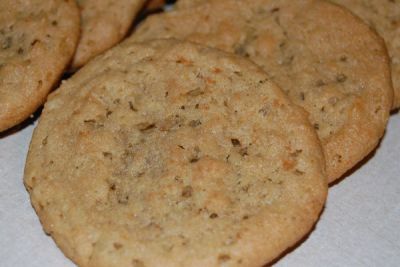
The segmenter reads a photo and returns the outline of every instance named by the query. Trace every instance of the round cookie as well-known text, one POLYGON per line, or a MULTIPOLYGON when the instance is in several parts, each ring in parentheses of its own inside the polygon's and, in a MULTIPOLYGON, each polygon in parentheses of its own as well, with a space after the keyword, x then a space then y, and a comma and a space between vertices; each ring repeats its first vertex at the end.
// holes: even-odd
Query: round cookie
POLYGON ((270 78, 282 88, 293 102, 303 107, 309 114, 309 118, 317 131, 323 146, 327 163, 327 172, 330 183, 340 177, 375 148, 384 131, 392 104, 393 93, 388 58, 383 41, 360 20, 345 9, 325 1, 254 0, 250 1, 221 0, 215 1, 210 0, 202 5, 186 9, 180 9, 163 14, 151 16, 139 26, 132 38, 139 41, 147 40, 158 37, 171 37, 189 40, 215 47, 250 58, 267 72, 270 78))
POLYGON ((78 41, 79 33, 79 13, 75 1, 51 0, 44 1, 40 0, 17 1, 13 0, 5 0, 0 2, 0 132, 18 124, 28 117, 45 101, 47 95, 57 81, 70 61, 78 41))
POLYGON ((394 87, 394 103, 393 108, 400 108, 400 1, 398 0, 383 1, 379 0, 333 0, 333 2, 344 6, 359 16, 378 32, 384 38, 391 60, 392 79, 394 87))
POLYGON ((317 219, 326 197, 327 189, 323 155, 318 139, 303 110, 291 103, 282 91, 267 78, 264 72, 248 60, 211 48, 170 40, 134 43, 130 39, 93 60, 54 92, 46 104, 31 143, 25 171, 25 184, 31 195, 31 200, 47 233, 51 235, 67 256, 81 266, 259 266, 270 261, 299 240, 309 231, 317 219))
POLYGON ((92 58, 118 43, 127 33, 136 15, 140 10, 145 1, 146 0, 120 0, 116 1, 112 0, 76 0, 81 11, 81 37, 72 64, 72 69, 76 69, 84 65, 92 58))

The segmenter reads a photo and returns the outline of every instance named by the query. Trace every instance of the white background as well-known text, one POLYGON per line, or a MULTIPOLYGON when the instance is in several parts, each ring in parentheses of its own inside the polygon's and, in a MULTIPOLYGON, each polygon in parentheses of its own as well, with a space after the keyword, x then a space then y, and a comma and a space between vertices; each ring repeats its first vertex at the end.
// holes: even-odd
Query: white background
MULTIPOLYGON (((292 251, 277 262, 276 266, 353 266, 400 266, 400 114, 396 114, 391 117, 387 131, 379 148, 362 164, 340 182, 330 188, 328 200, 324 211, 319 222, 308 238, 292 251)), ((29 197, 23 185, 23 172, 25 159, 34 125, 30 124, 12 133, 0 136, 0 266, 5 267, 44 267, 75 266, 62 253, 56 246, 52 239, 44 234, 38 219, 29 201, 29 197)))

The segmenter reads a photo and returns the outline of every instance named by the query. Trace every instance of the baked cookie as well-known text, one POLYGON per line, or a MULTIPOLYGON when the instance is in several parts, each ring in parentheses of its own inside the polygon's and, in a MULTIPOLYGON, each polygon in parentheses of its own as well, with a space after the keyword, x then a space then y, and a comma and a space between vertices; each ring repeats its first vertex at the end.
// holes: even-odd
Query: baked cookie
MULTIPOLYGON (((393 110, 400 107, 400 0, 389 0, 385 1, 379 0, 330 0, 333 2, 341 5, 347 8, 363 19, 365 21, 382 36, 385 41, 391 61, 391 72, 394 90, 394 97, 393 110)), ((176 4, 176 8, 179 9, 194 7, 203 4, 209 0, 179 0, 176 4)))
POLYGON ((163 14, 151 16, 139 26, 132 38, 139 41, 147 40, 157 37, 171 37, 189 40, 215 47, 250 58, 267 72, 270 78, 284 90, 292 101, 306 109, 322 143, 327 161, 327 171, 330 183, 340 177, 375 148, 385 129, 393 99, 393 93, 388 58, 383 41, 360 20, 345 9, 324 1, 303 0, 299 1, 279 0, 210 0, 196 7, 185 9, 180 9, 163 14))
POLYGON ((31 144, 25 170, 25 184, 31 195, 31 199, 46 232, 50 234, 67 256, 81 266, 259 266, 273 259, 304 236, 316 221, 325 200, 327 189, 323 155, 318 139, 303 110, 291 103, 282 91, 270 81, 262 70, 245 59, 211 48, 170 40, 134 44, 130 39, 92 61, 66 82, 52 95, 46 104, 31 144))
POLYGON ((393 108, 400 108, 400 0, 389 0, 385 1, 377 0, 333 0, 333 2, 344 6, 363 19, 382 36, 386 43, 391 60, 392 77, 394 88, 394 104, 393 108))
POLYGON ((81 36, 72 65, 72 69, 76 69, 84 65, 92 58, 118 43, 127 33, 136 15, 140 10, 145 1, 146 0, 121 0, 117 1, 111 0, 76 0, 81 10, 81 36))
POLYGON ((188 8, 197 6, 204 3, 208 1, 209 0, 177 0, 177 1, 174 6, 178 9, 183 8, 188 8))
POLYGON ((31 115, 45 100, 47 95, 57 81, 70 61, 75 49, 79 35, 79 14, 75 1, 51 0, 44 1, 40 0, 2 0, 0 4, 0 131, 3 131, 21 122, 31 115))

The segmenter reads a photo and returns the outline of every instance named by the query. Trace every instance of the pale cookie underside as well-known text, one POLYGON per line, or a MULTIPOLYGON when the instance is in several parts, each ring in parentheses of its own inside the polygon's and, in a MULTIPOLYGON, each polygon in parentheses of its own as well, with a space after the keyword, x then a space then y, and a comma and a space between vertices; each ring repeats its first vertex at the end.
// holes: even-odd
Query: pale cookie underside
POLYGON ((385 1, 379 0, 332 0, 336 3, 344 6, 359 16, 365 21, 381 35, 385 41, 391 60, 392 77, 394 88, 394 101, 393 108, 400 108, 400 1, 398 0, 385 1))
POLYGON ((53 0, 45 1, 36 0, 22 1, 6 0, 0 2, 0 131, 5 130, 21 122, 34 112, 44 101, 46 97, 70 61, 76 46, 79 34, 79 13, 74 1, 53 0))
POLYGON ((73 58, 72 68, 76 69, 84 65, 92 58, 108 49, 118 43, 127 33, 136 15, 140 10, 145 1, 146 0, 121 0, 117 1, 111 0, 78 0, 77 2, 81 11, 81 36, 74 59, 73 58))
POLYGON ((179 9, 163 14, 151 16, 139 26, 132 38, 140 41, 154 38, 169 37, 189 40, 215 47, 247 57, 262 67, 269 75, 289 96, 291 100, 308 111, 310 120, 317 131, 323 145, 327 162, 328 179, 333 182, 368 154, 377 144, 384 131, 392 102, 393 89, 391 83, 388 59, 382 40, 360 20, 342 8, 324 1, 254 0, 255 1, 210 0, 193 8, 179 9))
POLYGON ((260 69, 248 61, 220 51, 191 44, 165 40, 139 44, 127 41, 94 60, 63 84, 47 102, 30 147, 25 173, 25 184, 31 194, 31 199, 45 229, 55 240, 67 256, 82 266, 259 266, 273 259, 307 233, 315 222, 325 200, 327 187, 323 169, 324 161, 317 137, 303 111, 291 103, 278 87, 271 83, 260 69))

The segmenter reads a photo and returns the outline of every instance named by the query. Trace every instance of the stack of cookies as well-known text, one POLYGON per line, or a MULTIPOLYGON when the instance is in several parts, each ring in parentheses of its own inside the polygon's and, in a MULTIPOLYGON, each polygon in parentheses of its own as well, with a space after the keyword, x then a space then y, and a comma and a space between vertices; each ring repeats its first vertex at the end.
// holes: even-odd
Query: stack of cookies
POLYGON ((400 5, 394 1, 334 1, 358 13, 358 17, 342 6, 323 0, 179 0, 171 11, 149 16, 132 29, 132 34, 122 43, 110 49, 125 36, 139 10, 144 6, 157 7, 163 1, 71 1, 51 0, 7 1, 1 2, 0 21, 0 131, 8 129, 24 120, 47 99, 32 139, 26 164, 24 182, 45 231, 52 236, 65 255, 81 266, 262 266, 273 261, 308 234, 316 223, 325 203, 328 188, 376 148, 385 130, 391 109, 400 106, 397 35, 400 5), (75 72, 47 97, 65 71, 75 72), (385 38, 386 44, 371 25, 385 38))

